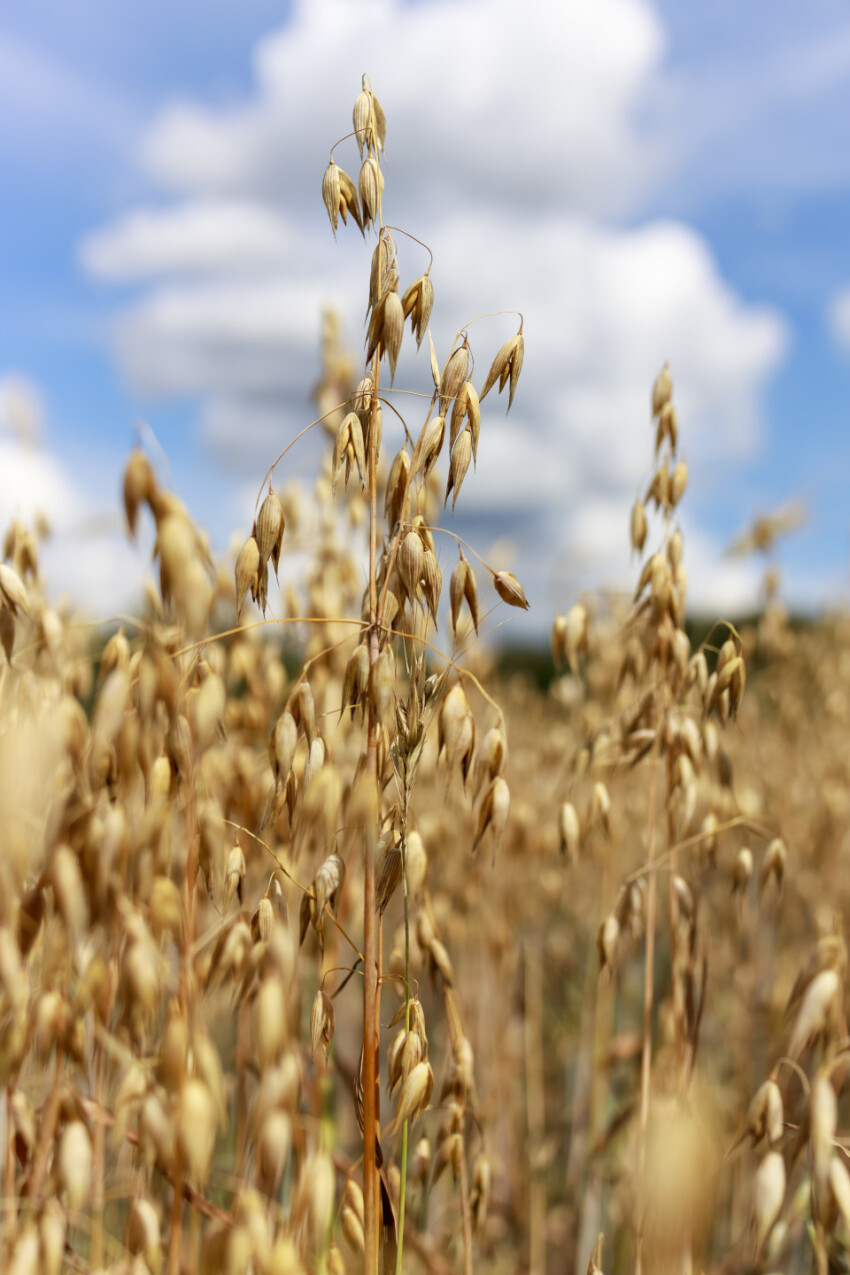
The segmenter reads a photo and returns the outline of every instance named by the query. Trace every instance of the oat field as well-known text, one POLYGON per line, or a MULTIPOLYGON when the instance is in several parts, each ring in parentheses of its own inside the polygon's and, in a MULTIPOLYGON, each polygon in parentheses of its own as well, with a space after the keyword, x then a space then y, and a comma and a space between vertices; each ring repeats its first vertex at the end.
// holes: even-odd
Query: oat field
MULTIPOLYGON (((103 634, 53 610, 39 573, 39 529, 15 523, 6 531, 0 577, 0 1039, 3 1271, 251 1275, 423 1272, 563 1273, 826 1272, 850 1269, 844 910, 850 897, 850 617, 837 613, 803 625, 790 622, 768 569, 764 608, 744 624, 720 615, 699 629, 688 621, 688 551, 677 518, 688 488, 673 374, 665 363, 647 394, 646 451, 653 478, 621 519, 634 559, 634 592, 577 597, 551 619, 551 683, 542 691, 524 671, 506 676, 478 634, 494 608, 528 608, 521 581, 451 530, 493 414, 522 394, 523 318, 513 310, 474 319, 445 351, 431 341, 430 249, 383 220, 385 114, 365 78, 349 133, 332 151, 320 192, 333 232, 365 236, 366 364, 340 346, 337 318, 326 315, 314 428, 326 445, 309 499, 288 486, 286 447, 259 482, 252 534, 232 559, 214 560, 205 536, 141 450, 127 458, 123 494, 129 536, 155 525, 156 576, 138 616, 103 634), (422 350, 418 385, 393 384, 402 341, 422 350), (307 562, 299 583, 279 590, 275 577, 290 554, 307 562)), ((784 521, 762 518, 742 546, 768 558, 784 521)))

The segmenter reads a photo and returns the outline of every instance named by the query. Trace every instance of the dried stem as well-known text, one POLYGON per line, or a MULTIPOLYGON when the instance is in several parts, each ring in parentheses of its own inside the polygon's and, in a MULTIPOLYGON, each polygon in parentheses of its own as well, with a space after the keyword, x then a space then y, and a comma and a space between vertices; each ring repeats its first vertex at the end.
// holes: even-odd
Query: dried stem
POLYGON ((635 1245, 635 1275, 642 1275, 642 1263, 645 1219, 643 1198, 649 1113, 652 1040, 656 895, 655 846, 656 793, 658 754, 657 739, 651 753, 647 837, 647 858, 649 865, 647 880, 646 927, 640 1097, 639 1119, 638 1176, 638 1210, 635 1245))
MULTIPOLYGON (((376 1153, 378 1130, 376 1104, 377 1076, 377 1002, 378 980, 376 935, 375 874, 375 849, 378 832, 377 828, 363 837, 364 871, 364 952, 363 1023, 363 1072, 364 1220, 366 1275, 379 1275, 379 1190, 376 1153)), ((377 549, 377 424, 379 360, 376 354, 373 366, 373 390, 369 439, 368 477, 370 514, 369 547, 369 651, 370 669, 376 664, 379 654, 376 563, 377 549)), ((371 696, 369 702, 367 768, 377 787, 378 725, 371 696)))
POLYGON ((535 1163, 545 1136, 545 1114, 543 1048, 543 964, 540 940, 534 940, 526 944, 524 954, 525 980, 524 994, 525 1004, 525 1050, 528 1185, 529 1197, 529 1275, 546 1275, 546 1205, 545 1184, 539 1168, 535 1163))
MULTIPOLYGON (((105 1128, 102 1122, 95 1121, 92 1133, 93 1154, 91 1188, 92 1209, 91 1232, 91 1266, 96 1270, 102 1265, 103 1247, 105 1128)), ((98 1103, 103 1103, 105 1098, 105 1053, 101 1046, 95 1046, 96 1052, 94 1097, 98 1103)))
POLYGON ((10 1081, 6 1089, 5 1135, 4 1158, 4 1186, 3 1190, 6 1219, 6 1238, 10 1251, 16 1235, 17 1215, 15 1177, 15 1141, 12 1107, 14 1087, 10 1081))
POLYGON ((473 1255, 472 1222, 469 1196, 468 1175, 465 1153, 461 1158, 460 1174, 461 1204, 463 1227, 464 1253, 464 1275, 473 1275, 473 1255))
MULTIPOLYGON (((400 845, 402 858, 402 875, 404 914, 405 962, 404 994, 405 998, 405 1031, 410 1031, 410 927, 406 840, 407 840, 410 781, 408 762, 405 758, 403 793, 403 807, 400 845)), ((409 1120, 405 1119, 402 1126, 402 1135, 399 1198, 398 1237, 396 1275, 402 1275, 407 1181, 409 1120)))
POLYGON ((56 1054, 54 1076, 43 1114, 39 1140, 32 1172, 26 1188, 26 1194, 38 1207, 50 1151, 57 1126, 61 1102, 61 1083, 64 1067, 64 1052, 61 1047, 57 1047, 56 1054))

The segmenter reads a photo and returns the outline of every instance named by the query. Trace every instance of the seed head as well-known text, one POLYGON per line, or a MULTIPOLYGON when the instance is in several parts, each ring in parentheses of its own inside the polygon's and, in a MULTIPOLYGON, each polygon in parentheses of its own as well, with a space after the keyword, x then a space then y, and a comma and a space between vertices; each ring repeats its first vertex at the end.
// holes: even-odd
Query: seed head
POLYGON ((430 548, 425 550, 423 558, 423 592, 425 601, 428 606, 434 625, 437 626, 437 614, 442 586, 442 574, 435 554, 430 548))
POLYGON ((124 472, 123 492, 125 509, 130 535, 135 536, 138 506, 144 501, 150 501, 156 490, 156 482, 153 470, 144 451, 137 449, 130 454, 124 472))
POLYGON ((384 187, 384 179, 376 158, 370 155, 362 164, 359 176, 359 193, 363 211, 364 224, 366 228, 379 220, 380 202, 384 187))
POLYGON ((456 637, 461 606, 465 599, 467 604, 476 634, 479 626, 479 610, 476 580, 472 567, 465 558, 461 548, 459 560, 452 573, 450 584, 450 597, 452 626, 456 637))
POLYGON ((297 725, 293 716, 289 711, 284 711, 278 719, 273 730, 269 748, 269 756, 273 771, 276 779, 285 781, 291 770, 298 739, 297 725))
POLYGON ((747 1116, 747 1131, 751 1137, 752 1145, 757 1146, 765 1137, 770 1147, 775 1146, 782 1138, 784 1131, 784 1111, 781 1091, 774 1078, 770 1077, 759 1088, 751 1101, 747 1116))
POLYGON ((452 509, 453 513, 458 496, 472 457, 472 439, 469 431, 465 429, 458 439, 452 451, 447 485, 444 503, 448 501, 449 494, 454 491, 452 509))
POLYGON ((282 542, 285 526, 285 518, 280 501, 270 485, 269 491, 260 508, 255 527, 254 537, 258 546, 260 559, 264 564, 271 558, 277 578, 282 542))
MULTIPOLYGON (((290 1116, 284 1110, 277 1109, 270 1111, 259 1123, 259 1132, 256 1151, 256 1160, 259 1183, 270 1197, 274 1197, 278 1190, 290 1155, 292 1140, 292 1128, 290 1116)), ((266 1078, 271 1073, 266 1072, 266 1078)), ((282 1269, 289 1269, 284 1265, 282 1269)))
POLYGON ((133 1201, 128 1216, 125 1234, 125 1243, 130 1255, 140 1255, 147 1270, 153 1272, 159 1272, 162 1268, 162 1249, 159 1218, 156 1210, 151 1202, 146 1197, 140 1197, 133 1201))
POLYGON ((647 533, 647 523, 644 505, 640 500, 636 500, 632 509, 630 530, 632 547, 636 552, 641 553, 645 544, 647 533))
POLYGON ((391 646, 386 646, 380 653, 375 663, 371 666, 369 678, 369 696, 375 718, 378 722, 388 724, 394 721, 395 695, 395 661, 391 646))
POLYGON ((369 293, 367 314, 376 307, 381 298, 389 292, 398 289, 399 277, 395 245, 389 230, 383 230, 371 258, 369 293))
POLYGON ((397 557, 398 567, 404 585, 410 597, 415 598, 418 594, 423 574, 424 556, 424 551, 421 538, 416 531, 409 531, 403 536, 397 557))
POLYGON ((317 872, 314 883, 315 887, 316 909, 321 914, 327 905, 332 912, 336 911, 339 895, 345 879, 345 863, 338 854, 332 853, 323 862, 317 872))
POLYGON ((528 610, 530 606, 519 581, 513 573, 504 571, 494 573, 494 586, 501 599, 509 605, 521 609, 528 610))
POLYGON ((597 949, 600 965, 600 970, 607 968, 611 971, 615 968, 617 947, 620 933, 620 925, 615 915, 611 914, 601 924, 597 933, 597 949))
POLYGON ((429 418, 422 430, 416 446, 410 468, 415 472, 422 468, 423 478, 427 478, 438 458, 442 448, 445 436, 445 417, 438 415, 429 418))
POLYGON ((451 402, 456 396, 464 382, 468 379, 469 369, 469 350, 467 338, 465 336, 461 345, 452 353, 447 362, 438 381, 440 394, 440 414, 445 415, 451 402))
POLYGON ((403 334, 404 318, 401 302, 397 290, 393 289, 385 293, 373 308, 367 338, 367 362, 371 360, 376 351, 386 355, 390 366, 392 379, 394 377, 403 334))
POLYGON ((841 979, 836 970, 829 968, 823 970, 812 979, 803 997, 788 1048, 788 1055, 795 1059, 804 1048, 833 1027, 841 991, 841 979))
POLYGON ((428 326, 434 299, 433 285, 427 272, 412 283, 406 290, 402 298, 402 306, 405 319, 410 318, 412 330, 416 338, 417 350, 421 347, 421 343, 428 326))
POLYGON ((395 1127, 399 1127, 406 1119, 412 1123, 420 1116, 427 1106, 433 1091, 434 1077, 430 1064, 426 1061, 421 1061, 412 1068, 401 1090, 394 1121, 395 1127))
POLYGON ((224 910, 226 911, 235 894, 240 904, 242 904, 244 879, 246 872, 246 866, 244 853, 238 844, 231 848, 228 857, 225 872, 225 883, 224 910))
POLYGON ((494 859, 506 825, 510 807, 510 791, 506 781, 498 775, 492 782, 485 795, 480 808, 477 833, 472 848, 473 854, 477 851, 482 839, 489 832, 493 834, 493 855, 494 859))
POLYGON ((478 396, 470 380, 466 380, 456 396, 451 418, 450 445, 454 446, 455 441, 465 422, 471 436, 473 458, 477 460, 478 441, 480 432, 480 408, 478 396))
POLYGON ((352 717, 355 709, 361 704, 368 685, 369 675, 369 653, 365 642, 360 642, 356 648, 347 665, 343 686, 341 713, 349 706, 352 711, 352 717))
POLYGON ((188 1179, 196 1186, 206 1181, 216 1141, 216 1112, 212 1096, 204 1083, 196 1078, 189 1078, 182 1089, 178 1122, 178 1140, 182 1152, 188 1179))
POLYGON ((662 408, 659 414, 656 436, 656 454, 660 449, 665 438, 669 439, 671 450, 675 453, 678 443, 678 425, 676 408, 669 400, 662 408))
POLYGON ((764 891, 772 878, 775 882, 778 892, 782 894, 787 861, 787 851, 784 841, 780 838, 775 838, 768 846, 761 866, 759 882, 760 893, 764 891))
POLYGON ((652 416, 657 417, 672 397, 672 380, 669 368, 669 363, 665 362, 653 385, 652 396, 652 416))
POLYGON ((329 1050, 334 1034, 334 1012, 333 1003, 323 990, 319 988, 314 999, 311 1011, 311 1033, 312 1051, 315 1058, 317 1048, 321 1046, 324 1054, 325 1062, 328 1061, 329 1050))
POLYGON ((572 802, 564 802, 561 807, 559 818, 559 834, 560 848, 568 863, 573 864, 578 861, 580 841, 580 824, 578 814, 572 802))
POLYGON ((669 502, 671 507, 675 508, 681 500, 687 485, 688 477, 688 466, 683 462, 679 462, 674 469, 669 480, 669 502))
POLYGON ((359 207, 357 191, 351 177, 331 159, 323 177, 322 190, 323 201, 329 216, 335 238, 337 229, 339 216, 342 216, 343 223, 347 224, 348 211, 363 233, 363 225, 359 207))
POLYGON ((812 1174, 817 1197, 826 1199, 830 1163, 837 1126, 838 1110, 836 1094, 828 1069, 822 1066, 818 1071, 812 1084, 810 1102, 810 1136, 812 1155, 812 1174))
POLYGON ((474 748, 475 734, 474 720, 463 687, 458 683, 447 694, 442 704, 438 720, 438 754, 445 750, 450 773, 459 765, 465 785, 474 748))
POLYGON ((761 1162, 756 1172, 753 1184, 752 1209, 752 1228, 754 1232, 756 1253, 760 1254, 780 1214, 785 1194, 786 1174, 783 1156, 778 1151, 770 1150, 761 1162))
POLYGON ((732 894, 744 895, 752 875, 753 867, 753 858, 751 850, 747 847, 743 847, 738 851, 733 870, 732 894))
POLYGON ((427 855, 421 835, 416 829, 407 833, 405 844, 405 857, 408 891, 411 899, 415 900, 418 896, 426 879, 428 863, 427 855))
POLYGON ((504 773, 507 760, 507 743, 503 727, 501 723, 490 728, 485 734, 477 751, 475 767, 475 785, 476 793, 486 784, 504 773))
POLYGON ((56 1172, 59 1189, 65 1195, 70 1209, 75 1212, 81 1209, 88 1195, 91 1175, 92 1157, 92 1146, 88 1130, 82 1121, 75 1119, 66 1124, 59 1139, 58 1149, 56 1155, 56 1172))
POLYGON ((387 481, 384 503, 388 528, 392 531, 401 520, 404 513, 403 506, 404 497, 408 484, 411 467, 411 460, 407 450, 403 449, 395 455, 387 481))
POLYGON ((364 86, 355 101, 353 112, 353 126, 361 157, 365 154, 376 155, 378 150, 384 151, 386 131, 386 119, 384 111, 371 89, 366 88, 364 79, 364 86))
POLYGON ((372 397, 374 389, 374 384, 371 376, 367 374, 359 382, 351 400, 352 407, 355 412, 367 414, 370 410, 372 397))
POLYGON ((380 865, 376 887, 376 905, 379 915, 383 916, 389 902, 402 879, 402 856, 400 846, 395 845, 389 847, 384 855, 380 865))
MULTIPOLYGON (((439 391, 441 382, 441 375, 433 340, 429 332, 430 366, 432 375, 432 379, 436 390, 439 391)), ((445 411, 441 408, 441 414, 445 416, 445 411)))
POLYGON ((244 544, 238 556, 235 571, 237 620, 241 614, 246 595, 250 591, 252 598, 257 599, 259 587, 261 556, 259 546, 253 534, 244 544))
POLYGON ((484 399, 498 379, 499 385, 499 393, 501 393, 509 379, 510 385, 508 406, 507 411, 511 408, 524 357, 524 341, 521 325, 518 333, 503 344, 493 361, 481 392, 480 399, 484 399))

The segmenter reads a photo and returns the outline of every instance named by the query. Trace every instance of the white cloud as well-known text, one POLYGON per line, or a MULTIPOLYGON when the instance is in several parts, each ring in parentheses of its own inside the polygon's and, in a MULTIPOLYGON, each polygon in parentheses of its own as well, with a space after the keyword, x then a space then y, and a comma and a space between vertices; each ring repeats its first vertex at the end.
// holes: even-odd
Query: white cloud
MULTIPOLYGON (((400 0, 300 0, 289 25, 260 44, 255 54, 256 94, 241 106, 215 109, 184 101, 165 108, 143 144, 144 161, 160 184, 182 194, 176 206, 137 212, 89 237, 82 256, 91 271, 108 278, 159 276, 121 318, 117 346, 126 371, 143 391, 200 398, 201 439, 239 475, 257 474, 312 414, 307 398, 317 370, 320 314, 328 300, 340 306, 353 343, 359 343, 371 249, 351 226, 334 243, 320 201, 321 176, 331 144, 347 128, 361 70, 370 68, 388 116, 385 215, 427 241, 435 252, 433 336, 444 358, 455 331, 477 313, 516 304, 525 315, 526 361, 514 408, 508 420, 495 393, 484 403, 479 468, 467 477, 458 507, 490 531, 503 519, 519 543, 518 574, 533 580, 536 623, 546 625, 553 592, 594 566, 598 579, 630 580, 612 528, 625 546, 628 506, 649 477, 653 441, 648 409, 651 381, 665 357, 673 364, 684 452, 693 471, 708 474, 755 456, 763 443, 760 395, 787 347, 786 326, 776 313, 743 301, 724 280, 705 240, 686 225, 665 219, 634 224, 635 211, 672 159, 642 119, 663 71, 664 31, 646 0, 577 0, 568 7, 532 0, 519 23, 509 0, 442 0, 409 6, 400 0)), ((517 321, 506 315, 470 329, 479 384, 496 349, 517 321)), ((710 569, 711 548, 702 532, 702 560, 691 591, 696 603, 710 580, 742 593, 741 568, 710 569)), ((429 390, 427 357, 415 364, 407 335, 395 385, 429 390)), ((403 284, 428 262, 421 248, 398 236, 403 284)), ((356 149, 350 140, 337 149, 336 160, 356 174, 356 149)), ((416 431, 420 411, 399 395, 395 401, 416 431)))
POLYGON ((0 378, 0 434, 11 433, 21 444, 31 444, 36 442, 41 435, 43 422, 43 404, 37 387, 25 377, 8 373, 0 378))
POLYGON ((142 209, 123 217, 115 224, 85 240, 81 248, 81 261, 93 276, 116 281, 139 279, 149 275, 211 273, 222 274, 278 267, 293 254, 293 231, 282 216, 272 210, 247 201, 212 199, 166 209, 142 209))
POLYGON ((71 155, 78 156, 80 145, 93 143, 113 148, 126 138, 130 124, 130 114, 125 104, 84 75, 8 32, 0 30, 0 112, 5 120, 15 122, 15 126, 5 128, 0 136, 0 155, 24 155, 31 163, 33 154, 48 151, 53 165, 67 163, 71 155))
MULTIPOLYGON (((352 5, 343 0, 300 0, 288 27, 260 43, 254 57, 259 91, 255 100, 238 110, 212 111, 186 101, 167 108, 145 142, 143 157, 154 177, 175 190, 297 197, 337 137, 347 130, 360 72, 370 68, 379 98, 392 113, 387 153, 405 185, 416 171, 502 194, 506 182, 525 200, 544 198, 583 207, 622 201, 624 183, 638 178, 650 155, 633 123, 632 109, 662 50, 663 36, 657 19, 646 0, 575 0, 569 7, 528 0, 518 22, 516 8, 502 0, 440 0, 415 6, 387 0, 352 5)), ((441 198, 451 196, 451 188, 439 188, 441 198)))
POLYGON ((828 321, 831 332, 836 342, 850 353, 850 287, 845 287, 836 294, 830 304, 828 314, 828 321))
POLYGON ((674 195, 677 207, 688 208, 701 201, 746 192, 767 201, 772 197, 835 189, 850 180, 850 156, 846 144, 847 81, 850 74, 850 20, 846 7, 831 0, 811 0, 807 6, 780 4, 743 6, 730 0, 704 6, 681 6, 677 0, 658 0, 674 22, 686 27, 690 54, 686 73, 674 68, 658 83, 652 105, 680 159, 674 195))
MULTIPOLYGON (((0 376, 0 535, 15 518, 31 529, 43 518, 50 530, 41 553, 41 566, 50 599, 67 598, 76 611, 106 619, 126 609, 138 612, 150 548, 148 535, 142 548, 129 544, 123 522, 112 499, 101 504, 91 494, 101 489, 95 482, 89 492, 82 491, 53 452, 39 442, 45 415, 40 391, 30 380, 14 373, 0 376)), ((115 480, 105 490, 116 490, 115 480)))

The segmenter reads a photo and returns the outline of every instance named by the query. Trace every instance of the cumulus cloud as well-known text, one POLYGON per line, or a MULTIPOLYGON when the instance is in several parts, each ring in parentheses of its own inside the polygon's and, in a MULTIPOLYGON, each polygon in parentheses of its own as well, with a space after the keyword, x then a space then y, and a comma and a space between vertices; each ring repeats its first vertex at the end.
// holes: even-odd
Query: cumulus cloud
MULTIPOLYGON (((46 524, 48 532, 42 548, 42 569, 51 599, 66 598, 75 609, 105 619, 127 609, 138 610, 150 544, 139 550, 129 544, 117 510, 96 504, 90 493, 99 489, 95 482, 88 493, 83 491, 44 442, 45 409, 39 388, 27 378, 11 372, 0 377, 0 534, 16 518, 30 528, 46 524)), ((114 490, 114 481, 105 489, 114 490)))
POLYGON ((829 0, 813 0, 805 6, 784 4, 742 6, 731 0, 721 0, 709 6, 683 6, 676 0, 658 0, 690 51, 686 74, 674 67, 657 85, 651 110, 663 115, 668 139, 680 158, 674 196, 676 208, 692 208, 704 200, 745 193, 763 201, 840 188, 850 177, 850 156, 846 144, 847 79, 850 72, 850 17, 845 6, 829 0))
POLYGON ((28 379, 19 375, 7 374, 0 378, 0 436, 9 433, 20 443, 26 445, 36 443, 42 431, 43 415, 43 404, 37 387, 28 379))
POLYGON ((191 102, 178 102, 166 109, 144 143, 144 159, 151 172, 170 189, 195 193, 234 193, 289 198, 300 191, 351 115, 352 78, 371 67, 380 99, 393 109, 389 155, 405 187, 416 173, 434 173, 433 202, 451 195, 445 181, 503 196, 506 183, 525 200, 569 198, 576 207, 621 202, 625 186, 650 165, 651 148, 644 144, 631 116, 642 88, 658 61, 664 39, 658 21, 646 0, 585 0, 557 8, 543 0, 527 0, 521 23, 506 0, 439 0, 423 5, 407 5, 398 0, 367 0, 354 6, 344 0, 300 0, 287 27, 260 43, 254 55, 257 97, 240 109, 210 110, 191 102))
POLYGON ((142 209, 129 214, 101 232, 91 235, 81 247, 82 264, 94 276, 113 281, 133 280, 160 274, 237 273, 279 266, 293 253, 294 233, 284 218, 270 209, 242 200, 210 199, 168 209, 142 209))
POLYGON ((837 293, 830 304, 828 315, 829 326, 834 339, 841 347, 850 353, 850 287, 846 287, 837 293))
MULTIPOLYGON (((347 126, 361 71, 370 67, 388 116, 385 216, 428 242, 434 252, 434 340, 445 359, 455 332, 478 313, 516 304, 524 313, 527 357, 514 409, 508 420, 495 393, 484 404, 478 472, 468 477, 457 509, 485 535, 503 525, 518 544, 517 569, 544 625, 554 596, 588 576, 628 579, 626 531, 629 505, 649 477, 651 440, 648 405, 651 381, 665 357, 673 366, 685 454, 695 475, 754 457, 763 443, 760 397, 786 346, 787 332, 779 314, 743 301, 724 280, 705 239, 681 222, 637 215, 675 155, 643 117, 664 75, 665 30, 647 0, 579 0, 566 7, 530 0, 520 25, 508 0, 440 0, 412 6, 399 0, 299 0, 289 23, 255 50, 256 91, 249 101, 219 109, 188 101, 167 105, 142 143, 143 162, 156 182, 179 202, 133 213, 89 236, 81 250, 85 266, 103 278, 150 281, 117 322, 116 343, 123 367, 139 390, 200 400, 200 438, 240 479, 263 470, 285 440, 309 421, 321 310, 330 301, 341 309, 353 344, 359 346, 371 249, 350 226, 334 244, 320 201, 321 174, 332 142, 347 126)), ((702 558, 692 595, 712 580, 740 596, 752 583, 741 566, 710 569, 713 546, 703 529, 693 528, 702 558)), ((470 328, 478 382, 517 319, 502 315, 470 328)), ((428 360, 413 361, 413 343, 406 337, 395 386, 429 390, 428 360)), ((403 285, 428 264, 424 250, 398 235, 403 285)), ((356 148, 350 140, 337 148, 337 161, 356 173, 356 148)), ((418 412, 400 395, 396 402, 416 430, 418 412)))

